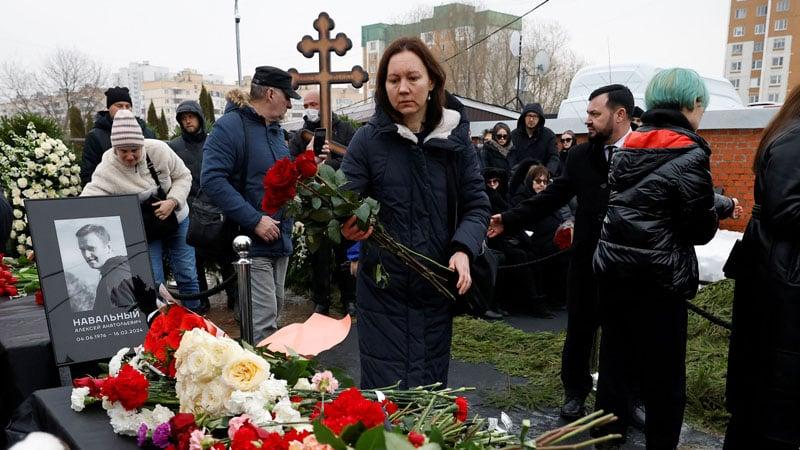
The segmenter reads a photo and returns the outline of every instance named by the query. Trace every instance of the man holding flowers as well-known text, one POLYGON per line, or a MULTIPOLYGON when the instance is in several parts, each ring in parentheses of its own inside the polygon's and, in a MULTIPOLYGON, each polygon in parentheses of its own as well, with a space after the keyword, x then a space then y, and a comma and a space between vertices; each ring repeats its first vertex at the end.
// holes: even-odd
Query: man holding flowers
POLYGON ((292 247, 291 239, 292 221, 286 217, 283 207, 264 214, 261 208, 265 193, 263 180, 266 172, 289 154, 279 122, 291 105, 290 98, 301 98, 291 87, 291 78, 288 73, 275 67, 262 66, 257 68, 253 77, 249 94, 237 89, 228 93, 225 113, 216 123, 204 146, 201 181, 201 187, 218 207, 254 240, 250 253, 252 259, 252 281, 253 325, 255 341, 260 341, 277 328, 277 319, 284 296, 284 282, 292 247), (238 191, 239 185, 244 185, 243 193, 238 191), (244 174, 244 184, 240 181, 244 174))

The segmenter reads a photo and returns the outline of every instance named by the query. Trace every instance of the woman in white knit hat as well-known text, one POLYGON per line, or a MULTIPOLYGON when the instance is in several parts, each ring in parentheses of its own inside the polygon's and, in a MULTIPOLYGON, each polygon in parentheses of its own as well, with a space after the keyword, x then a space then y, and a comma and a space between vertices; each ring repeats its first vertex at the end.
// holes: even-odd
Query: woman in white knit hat
MULTIPOLYGON (((185 242, 189 223, 187 199, 192 179, 190 172, 183 162, 166 143, 153 139, 145 139, 133 114, 127 110, 119 110, 114 118, 111 133, 112 148, 104 152, 101 162, 93 173, 91 181, 84 188, 80 196, 137 194, 140 202, 151 206, 154 218, 161 221, 176 220, 171 217, 175 213, 178 225, 160 238, 147 240, 156 285, 164 283, 163 252, 168 251, 171 268, 180 292, 184 294, 199 292, 199 288, 193 248, 185 242), (156 200, 160 192, 164 192, 164 198, 156 200)), ((184 301, 185 306, 194 309, 199 308, 199 300, 184 301)))

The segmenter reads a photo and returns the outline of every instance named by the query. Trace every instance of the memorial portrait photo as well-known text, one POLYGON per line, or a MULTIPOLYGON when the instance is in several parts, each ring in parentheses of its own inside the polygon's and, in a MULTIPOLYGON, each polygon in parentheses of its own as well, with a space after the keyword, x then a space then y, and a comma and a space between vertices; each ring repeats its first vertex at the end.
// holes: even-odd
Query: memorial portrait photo
POLYGON ((146 239, 138 200, 135 195, 29 200, 25 202, 44 300, 45 311, 57 364, 66 364, 110 357, 121 347, 132 347, 141 343, 147 331, 147 314, 155 310, 156 295, 146 239))

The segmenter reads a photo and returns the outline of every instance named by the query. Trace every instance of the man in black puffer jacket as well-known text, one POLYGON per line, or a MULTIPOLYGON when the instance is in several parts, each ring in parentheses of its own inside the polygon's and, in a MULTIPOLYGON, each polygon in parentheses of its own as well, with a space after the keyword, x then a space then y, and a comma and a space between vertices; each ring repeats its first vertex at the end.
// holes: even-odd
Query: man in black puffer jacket
MULTIPOLYGON (((105 91, 107 107, 107 111, 101 111, 97 113, 93 127, 86 136, 83 149, 80 174, 81 182, 83 186, 90 182, 96 166, 100 163, 103 153, 111 147, 110 134, 114 116, 118 110, 123 109, 132 110, 132 101, 127 87, 113 87, 105 91)), ((145 138, 152 139, 156 138, 155 134, 149 129, 141 118, 136 117, 145 138)))

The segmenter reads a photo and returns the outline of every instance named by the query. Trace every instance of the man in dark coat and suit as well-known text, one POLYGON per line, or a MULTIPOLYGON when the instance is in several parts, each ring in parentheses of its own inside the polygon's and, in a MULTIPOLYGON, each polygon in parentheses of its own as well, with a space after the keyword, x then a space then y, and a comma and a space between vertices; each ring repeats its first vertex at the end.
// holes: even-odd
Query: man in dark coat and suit
MULTIPOLYGON (((105 91, 107 107, 107 111, 101 111, 97 113, 93 127, 86 136, 83 149, 80 174, 81 184, 85 186, 89 182, 96 167, 100 162, 104 152, 112 147, 110 137, 111 128, 115 114, 121 109, 132 110, 132 101, 127 87, 113 87, 105 91)), ((155 134, 149 129, 141 118, 136 117, 145 138, 152 139, 156 138, 155 134)))
MULTIPOLYGON (((511 133, 512 148, 508 155, 508 160, 513 172, 515 166, 526 160, 534 160, 546 166, 550 173, 558 173, 560 162, 557 153, 556 136, 549 128, 545 127, 545 119, 543 109, 538 102, 525 105, 516 127, 511 133)), ((512 195, 515 193, 512 186, 512 195)))
POLYGON ((577 418, 585 415, 584 402, 593 385, 590 373, 590 361, 599 321, 597 284, 593 275, 592 260, 598 241, 609 198, 608 175, 610 153, 623 142, 630 130, 630 115, 634 106, 633 95, 627 87, 616 84, 599 88, 590 94, 586 123, 590 141, 570 149, 562 175, 539 194, 524 201, 509 211, 492 216, 489 228, 489 237, 519 230, 553 213, 577 196, 573 245, 568 276, 567 292, 568 326, 562 357, 561 377, 565 392, 565 401, 560 414, 566 418, 577 418))

